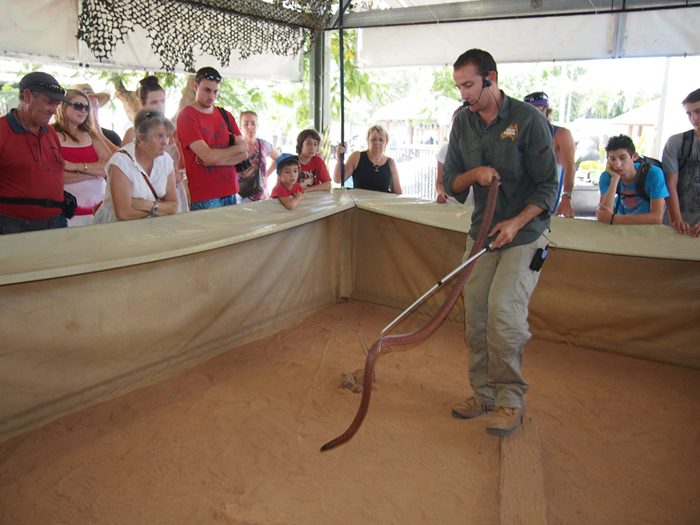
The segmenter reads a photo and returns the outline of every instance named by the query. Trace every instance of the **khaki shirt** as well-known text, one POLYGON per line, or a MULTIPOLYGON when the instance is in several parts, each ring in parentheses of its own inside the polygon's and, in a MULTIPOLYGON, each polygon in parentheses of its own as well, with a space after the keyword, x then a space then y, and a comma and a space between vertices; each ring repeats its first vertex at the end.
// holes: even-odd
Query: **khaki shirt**
MULTIPOLYGON (((492 166, 501 176, 493 224, 513 217, 522 211, 528 203, 546 210, 521 229, 509 246, 516 246, 534 241, 550 226, 550 211, 553 207, 558 189, 558 176, 549 123, 533 106, 503 95, 503 104, 495 120, 489 126, 485 125, 478 113, 473 113, 467 109, 460 112, 453 123, 447 154, 444 165, 444 184, 447 192, 463 202, 467 197, 469 189, 459 194, 452 192, 453 181, 463 173, 479 166, 492 166)), ((474 192, 475 208, 469 233, 472 238, 476 238, 482 225, 489 188, 475 184, 470 188, 474 192)))

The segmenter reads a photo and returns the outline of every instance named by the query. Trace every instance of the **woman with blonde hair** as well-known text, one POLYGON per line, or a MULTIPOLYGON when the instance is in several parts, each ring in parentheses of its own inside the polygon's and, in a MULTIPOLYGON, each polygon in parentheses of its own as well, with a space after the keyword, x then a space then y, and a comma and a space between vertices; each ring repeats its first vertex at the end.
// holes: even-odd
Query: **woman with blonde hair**
MULTIPOLYGON (((352 178, 354 188, 398 194, 402 193, 398 172, 395 161, 384 154, 389 138, 387 131, 381 125, 375 125, 369 128, 367 135, 368 149, 365 151, 352 153, 345 164, 345 180, 352 178)), ((337 152, 338 160, 334 172, 334 180, 340 183, 340 169, 341 155, 346 152, 344 145, 338 145, 337 152)))
POLYGON ((76 197, 78 206, 74 217, 68 220, 68 226, 91 224, 94 218, 93 210, 103 200, 106 187, 104 167, 111 154, 109 149, 95 130, 90 111, 90 102, 87 96, 79 90, 71 89, 66 92, 67 102, 63 102, 58 108, 53 126, 56 130, 59 138, 61 155, 64 160, 64 189, 76 197))

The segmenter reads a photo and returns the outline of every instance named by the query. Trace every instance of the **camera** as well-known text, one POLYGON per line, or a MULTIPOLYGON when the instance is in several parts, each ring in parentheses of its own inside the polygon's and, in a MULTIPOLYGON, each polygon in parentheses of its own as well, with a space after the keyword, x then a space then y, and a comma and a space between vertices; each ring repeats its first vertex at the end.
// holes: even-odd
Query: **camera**
POLYGON ((250 160, 246 159, 242 161, 235 165, 236 170, 239 172, 243 172, 251 167, 251 165, 250 160))

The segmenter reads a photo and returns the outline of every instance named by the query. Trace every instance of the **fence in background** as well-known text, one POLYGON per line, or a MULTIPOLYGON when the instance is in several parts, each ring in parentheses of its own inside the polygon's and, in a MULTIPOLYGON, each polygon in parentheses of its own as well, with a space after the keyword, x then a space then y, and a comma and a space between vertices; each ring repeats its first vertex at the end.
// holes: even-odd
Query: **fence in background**
POLYGON ((435 183, 437 175, 437 164, 436 155, 439 149, 437 145, 420 144, 414 145, 390 146, 387 151, 387 155, 396 161, 402 188, 404 195, 423 198, 429 200, 435 200, 436 196, 435 183))

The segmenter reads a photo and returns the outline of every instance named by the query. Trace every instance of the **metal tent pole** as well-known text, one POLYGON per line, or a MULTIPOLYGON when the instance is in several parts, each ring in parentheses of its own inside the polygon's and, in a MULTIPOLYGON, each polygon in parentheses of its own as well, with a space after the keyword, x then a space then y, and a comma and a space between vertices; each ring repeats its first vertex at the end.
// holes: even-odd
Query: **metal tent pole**
MULTIPOLYGON (((340 100, 340 144, 345 146, 344 121, 344 40, 343 17, 345 7, 343 0, 339 0, 339 15, 338 19, 339 29, 339 64, 340 100)), ((340 155, 338 162, 340 162, 340 181, 341 187, 344 187, 345 179, 344 153, 340 155)))

